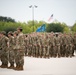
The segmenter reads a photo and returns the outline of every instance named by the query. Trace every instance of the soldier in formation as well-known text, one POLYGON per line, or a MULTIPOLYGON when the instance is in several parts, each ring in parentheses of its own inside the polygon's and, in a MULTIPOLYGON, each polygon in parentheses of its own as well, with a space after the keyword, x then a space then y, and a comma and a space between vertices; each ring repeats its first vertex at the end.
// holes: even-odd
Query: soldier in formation
POLYGON ((6 35, 6 32, 4 31, 2 31, 1 34, 0 42, 1 46, 1 61, 2 63, 0 67, 3 68, 8 68, 8 41, 9 41, 8 37, 4 36, 6 35))
POLYGON ((4 31, 0 32, 0 59, 2 63, 0 67, 3 68, 5 68, 17 70, 23 70, 24 68, 23 69, 24 63, 24 47, 25 49, 24 42, 24 36, 22 32, 22 28, 20 27, 17 29, 18 30, 13 33, 11 32, 12 31, 8 32, 8 36, 9 37, 5 36, 5 32, 4 31), (7 64, 10 63, 10 66, 7 64), (16 67, 15 65, 16 63, 16 67))
POLYGON ((73 35, 69 34, 65 34, 64 32, 64 34, 60 33, 55 33, 51 32, 53 33, 36 33, 28 34, 27 41, 28 44, 26 44, 26 36, 24 40, 25 40, 25 47, 26 45, 25 50, 25 56, 29 56, 38 57, 36 58, 41 57, 42 58, 43 57, 44 58, 57 57, 61 58, 59 57, 70 57, 74 56, 74 50, 76 49, 75 45, 76 47, 75 41, 76 43, 76 38, 75 40, 76 34, 75 34, 73 38, 73 35))
POLYGON ((15 61, 16 65, 15 70, 23 70, 24 62, 24 47, 25 49, 24 42, 24 37, 22 32, 22 28, 19 28, 17 29, 18 35, 16 39, 16 48, 15 61))
POLYGON ((23 34, 22 32, 22 28, 19 27, 17 30, 18 31, 16 31, 12 33, 13 32, 8 32, 8 37, 4 35, 7 34, 4 31, 0 32, 0 59, 2 63, 0 67, 3 68, 5 68, 17 70, 23 70, 24 68, 23 69, 24 63, 24 55, 26 56, 30 56, 30 57, 32 56, 37 58, 41 57, 39 58, 45 58, 56 57, 54 58, 59 57, 57 58, 64 57, 73 57, 74 55, 74 50, 76 50, 76 34, 74 34, 74 36, 71 34, 53 33, 54 32, 48 33, 34 33, 36 32, 29 34, 23 34), (8 63, 10 63, 10 65, 8 68, 8 63))
POLYGON ((14 68, 14 55, 15 57, 14 52, 14 48, 13 50, 14 43, 14 39, 13 34, 10 30, 10 32, 8 32, 9 44, 9 49, 8 47, 9 51, 9 58, 8 59, 10 60, 8 60, 10 64, 11 65, 7 68, 12 69, 14 68))

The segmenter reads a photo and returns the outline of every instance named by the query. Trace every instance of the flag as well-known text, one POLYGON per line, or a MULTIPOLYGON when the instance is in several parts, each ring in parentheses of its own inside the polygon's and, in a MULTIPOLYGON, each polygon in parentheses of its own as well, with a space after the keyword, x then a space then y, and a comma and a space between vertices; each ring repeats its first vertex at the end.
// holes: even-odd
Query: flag
POLYGON ((48 20, 49 21, 51 21, 53 18, 53 13, 48 20))
POLYGON ((43 25, 37 28, 36 32, 44 32, 46 29, 46 25, 44 23, 43 25))

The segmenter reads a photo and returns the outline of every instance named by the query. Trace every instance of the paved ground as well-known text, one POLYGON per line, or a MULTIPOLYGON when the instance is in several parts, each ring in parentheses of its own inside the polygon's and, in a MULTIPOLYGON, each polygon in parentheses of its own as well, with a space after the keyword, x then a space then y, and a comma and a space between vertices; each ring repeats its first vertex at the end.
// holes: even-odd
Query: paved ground
MULTIPOLYGON (((76 54, 75 52, 75 57, 69 58, 62 57, 64 58, 60 57, 62 58, 52 58, 48 59, 40 58, 26 57, 25 58, 24 71, 17 71, 10 69, 5 68, 5 69, 0 68, 0 75, 18 75, 16 74, 21 75, 76 75, 76 54)), ((1 65, 1 61, 0 63, 1 65)))

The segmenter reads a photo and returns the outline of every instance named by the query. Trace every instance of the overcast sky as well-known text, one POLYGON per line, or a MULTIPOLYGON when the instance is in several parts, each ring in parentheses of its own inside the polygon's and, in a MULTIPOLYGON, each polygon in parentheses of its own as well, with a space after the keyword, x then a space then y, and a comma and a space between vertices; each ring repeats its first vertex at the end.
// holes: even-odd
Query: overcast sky
POLYGON ((16 20, 17 21, 24 22, 28 22, 26 21, 32 20, 32 9, 28 7, 31 5, 36 5, 39 7, 35 8, 34 9, 34 19, 39 21, 42 20, 46 21, 47 22, 52 13, 53 15, 53 20, 57 19, 59 22, 65 22, 67 25, 72 26, 76 21, 76 0, 0 0, 0 16, 5 16, 10 17, 16 20))

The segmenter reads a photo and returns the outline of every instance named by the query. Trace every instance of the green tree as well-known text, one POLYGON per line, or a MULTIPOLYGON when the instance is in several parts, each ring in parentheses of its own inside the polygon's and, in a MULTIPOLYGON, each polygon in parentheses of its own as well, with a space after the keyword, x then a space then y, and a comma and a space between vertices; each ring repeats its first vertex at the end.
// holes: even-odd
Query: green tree
POLYGON ((9 17, 0 16, 0 21, 7 22, 17 22, 15 20, 9 17))
POLYGON ((76 23, 72 26, 71 30, 74 32, 76 32, 76 23))
POLYGON ((53 32, 51 31, 56 32, 63 32, 63 28, 61 24, 62 23, 52 23, 48 24, 48 25, 46 29, 46 32, 53 32))
POLYGON ((71 32, 70 27, 69 27, 64 23, 62 23, 63 31, 65 33, 70 33, 71 32))

